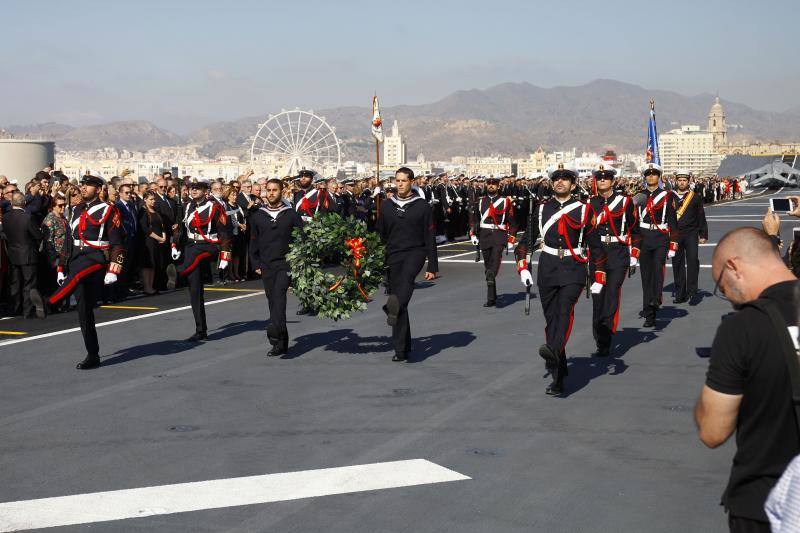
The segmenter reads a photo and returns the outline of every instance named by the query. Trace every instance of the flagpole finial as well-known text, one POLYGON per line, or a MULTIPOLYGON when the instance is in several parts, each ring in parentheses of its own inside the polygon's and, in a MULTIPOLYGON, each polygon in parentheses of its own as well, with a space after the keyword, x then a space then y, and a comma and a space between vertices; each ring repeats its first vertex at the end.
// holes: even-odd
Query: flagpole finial
POLYGON ((654 110, 654 99, 651 98, 649 102, 650 104, 650 109, 653 110, 654 110))

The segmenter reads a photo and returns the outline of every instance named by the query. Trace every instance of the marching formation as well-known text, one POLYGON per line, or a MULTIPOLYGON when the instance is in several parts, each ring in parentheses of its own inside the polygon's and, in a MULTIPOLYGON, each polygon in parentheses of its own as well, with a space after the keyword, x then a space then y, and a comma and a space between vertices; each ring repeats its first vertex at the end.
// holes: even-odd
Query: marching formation
MULTIPOLYGON (((263 201, 250 217, 249 259, 263 283, 269 309, 268 356, 279 356, 289 351, 289 334, 286 324, 287 293, 292 283, 287 255, 300 227, 324 213, 360 218, 377 233, 385 245, 386 299, 383 309, 392 332, 393 361, 407 361, 411 347, 411 324, 409 306, 417 277, 427 262, 424 278, 433 281, 438 275, 437 244, 467 235, 476 252, 476 263, 482 256, 487 293, 485 307, 496 306, 498 276, 504 253, 514 252, 520 280, 529 292, 534 283, 533 264, 537 264, 535 281, 546 324, 543 343, 538 350, 552 378, 546 394, 562 395, 568 370, 566 350, 574 320, 574 308, 583 292, 592 298, 592 330, 598 357, 609 357, 619 322, 621 294, 624 282, 639 268, 641 273, 643 327, 653 327, 660 307, 667 258, 673 261, 676 288, 674 302, 696 303, 699 264, 697 247, 709 237, 701 195, 692 190, 690 173, 681 171, 675 175, 675 188, 663 188, 661 167, 650 163, 643 171, 644 186, 631 195, 612 167, 599 164, 588 183, 581 184, 577 172, 561 164, 544 179, 531 183, 500 177, 475 178, 454 183, 443 175, 433 184, 404 167, 397 170, 393 179, 355 193, 347 182, 331 191, 328 181, 309 170, 302 170, 296 178, 266 180, 263 201), (362 209, 368 196, 371 208, 362 209)), ((60 289, 50 298, 51 305, 75 293, 87 355, 77 368, 90 369, 101 365, 91 303, 104 284, 114 283, 126 260, 119 247, 124 235, 117 208, 99 200, 97 192, 104 180, 88 174, 81 182, 82 203, 71 213, 65 272, 59 272, 60 289)), ((190 198, 180 225, 175 225, 171 256, 176 263, 167 266, 168 287, 173 288, 179 276, 187 279, 196 329, 187 342, 207 341, 202 268, 213 264, 223 270, 231 258, 231 236, 225 210, 209 194, 209 182, 201 179, 189 182, 190 198), (182 251, 174 244, 180 232, 188 237, 182 251)), ((315 310, 301 308, 297 314, 310 314, 315 310)))

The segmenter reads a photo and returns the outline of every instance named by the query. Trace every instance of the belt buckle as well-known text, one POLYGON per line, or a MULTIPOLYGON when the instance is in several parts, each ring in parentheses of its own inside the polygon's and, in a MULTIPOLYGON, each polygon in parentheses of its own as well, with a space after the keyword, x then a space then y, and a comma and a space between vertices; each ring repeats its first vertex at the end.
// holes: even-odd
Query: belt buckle
POLYGON ((563 248, 559 248, 558 251, 558 257, 559 259, 563 259, 564 255, 564 251, 563 248))
POLYGON ((610 235, 607 234, 603 236, 603 242, 606 244, 610 244, 611 242, 611 240, 610 235))

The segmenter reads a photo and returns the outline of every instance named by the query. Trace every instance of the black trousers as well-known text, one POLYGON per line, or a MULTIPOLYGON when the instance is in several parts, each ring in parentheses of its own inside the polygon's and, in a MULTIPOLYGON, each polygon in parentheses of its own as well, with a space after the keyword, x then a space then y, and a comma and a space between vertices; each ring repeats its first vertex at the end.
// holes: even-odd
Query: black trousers
POLYGON ((569 284, 562 286, 538 286, 539 293, 546 322, 545 332, 546 336, 546 344, 563 359, 565 356, 565 348, 569 338, 572 327, 574 315, 574 307, 584 288, 584 284, 569 284))
POLYGON ((10 298, 13 314, 21 314, 26 317, 30 316, 34 311, 34 306, 30 299, 30 290, 37 287, 37 272, 38 266, 34 264, 21 265, 9 264, 10 286, 10 298))
POLYGON ((276 336, 268 339, 272 345, 281 347, 285 350, 288 346, 288 330, 286 324, 286 315, 287 293, 290 282, 287 268, 269 269, 262 269, 262 280, 269 308, 269 319, 271 328, 267 331, 273 330, 276 336))
POLYGON ((214 261, 218 253, 216 246, 203 243, 189 243, 184 250, 183 261, 177 268, 179 275, 187 278, 189 287, 190 301, 196 325, 196 332, 202 334, 207 333, 202 270, 201 265, 210 261, 214 261))
POLYGON ((668 236, 658 236, 654 238, 643 238, 640 247, 640 273, 642 282, 643 300, 642 316, 646 318, 655 317, 656 310, 661 306, 666 260, 669 245, 668 236))
POLYGON ((485 246, 481 242, 481 251, 483 258, 486 273, 487 272, 491 272, 496 276, 498 275, 502 262, 502 255, 507 245, 505 240, 501 245, 493 241, 490 246, 483 247, 485 246))
POLYGON ((391 258, 388 262, 389 270, 389 294, 396 296, 399 301, 400 307, 396 323, 392 328, 393 345, 396 354, 409 354, 411 342, 410 323, 407 309, 414 290, 415 279, 422 269, 426 259, 426 250, 412 250, 398 257, 391 258))
POLYGON ((85 255, 81 255, 70 260, 68 266, 69 275, 60 289, 49 298, 49 304, 54 305, 74 294, 77 301, 77 310, 80 328, 82 334, 88 357, 93 358, 99 358, 99 344, 95 325, 94 308, 98 299, 102 294, 106 265, 85 255))
POLYGON ((593 316, 592 321, 593 333, 598 349, 610 348, 612 336, 617 331, 622 287, 629 268, 606 269, 606 285, 600 293, 592 295, 593 305, 593 316))
POLYGON ((698 234, 694 233, 681 236, 678 241, 678 248, 675 256, 672 260, 676 298, 684 298, 689 294, 697 292, 698 288, 699 266, 699 260, 698 256, 699 248, 699 238, 698 234))
POLYGON ((745 517, 733 516, 729 514, 728 518, 729 530, 732 533, 770 533, 771 529, 769 522, 763 522, 745 517))

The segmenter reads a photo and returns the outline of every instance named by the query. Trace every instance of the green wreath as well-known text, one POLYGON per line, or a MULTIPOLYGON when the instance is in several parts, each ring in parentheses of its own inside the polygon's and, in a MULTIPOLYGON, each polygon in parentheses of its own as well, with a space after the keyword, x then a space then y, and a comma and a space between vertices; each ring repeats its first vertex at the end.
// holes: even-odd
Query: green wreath
POLYGON ((349 318, 354 312, 366 310, 370 297, 378 288, 383 278, 384 256, 384 247, 377 233, 367 231, 365 223, 352 217, 345 219, 336 214, 327 214, 316 218, 294 230, 294 239, 287 257, 290 267, 293 291, 303 306, 319 315, 336 320, 349 318))

